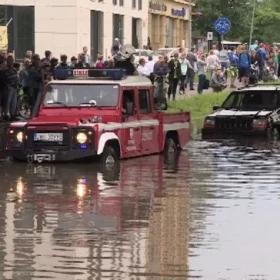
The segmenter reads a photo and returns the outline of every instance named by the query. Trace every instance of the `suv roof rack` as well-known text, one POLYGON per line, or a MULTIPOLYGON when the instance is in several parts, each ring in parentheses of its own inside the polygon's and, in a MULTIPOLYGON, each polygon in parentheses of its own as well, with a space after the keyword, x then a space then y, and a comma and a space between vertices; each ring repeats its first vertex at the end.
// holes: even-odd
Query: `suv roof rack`
POLYGON ((263 83, 249 84, 249 85, 237 88, 237 90, 241 90, 243 89, 255 87, 260 86, 276 86, 277 88, 280 87, 280 82, 278 83, 263 83))
POLYGON ((280 86, 280 82, 276 82, 278 83, 258 83, 254 86, 280 86))
POLYGON ((124 79, 127 75, 125 69, 118 68, 112 69, 97 69, 93 68, 81 69, 62 69, 58 68, 54 70, 54 78, 58 80, 75 79, 91 79, 112 80, 120 80, 124 79))

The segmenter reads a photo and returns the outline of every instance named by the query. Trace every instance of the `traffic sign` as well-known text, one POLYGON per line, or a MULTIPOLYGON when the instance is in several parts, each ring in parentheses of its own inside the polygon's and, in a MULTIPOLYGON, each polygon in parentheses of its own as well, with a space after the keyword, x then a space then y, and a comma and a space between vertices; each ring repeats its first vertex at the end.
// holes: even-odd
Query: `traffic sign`
POLYGON ((223 35, 229 32, 231 28, 231 21, 226 17, 221 17, 215 21, 214 27, 217 32, 221 35, 223 35))
POLYGON ((207 40, 209 41, 213 40, 213 32, 207 32, 207 40))

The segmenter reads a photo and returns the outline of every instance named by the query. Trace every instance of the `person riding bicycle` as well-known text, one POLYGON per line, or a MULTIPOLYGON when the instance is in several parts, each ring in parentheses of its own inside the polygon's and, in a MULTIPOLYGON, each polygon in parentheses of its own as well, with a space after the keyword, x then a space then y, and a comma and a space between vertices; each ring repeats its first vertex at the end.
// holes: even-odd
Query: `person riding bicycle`
POLYGON ((166 90, 165 83, 166 85, 167 76, 169 72, 169 68, 167 63, 165 62, 164 57, 160 55, 158 60, 155 64, 154 67, 155 85, 156 90, 155 91, 155 100, 158 108, 161 109, 165 109, 167 108, 166 95, 166 90))

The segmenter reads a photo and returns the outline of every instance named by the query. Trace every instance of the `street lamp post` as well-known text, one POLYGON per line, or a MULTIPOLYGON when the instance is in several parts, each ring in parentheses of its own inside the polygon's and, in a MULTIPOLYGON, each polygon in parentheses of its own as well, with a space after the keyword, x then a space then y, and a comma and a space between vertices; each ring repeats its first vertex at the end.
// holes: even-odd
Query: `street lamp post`
POLYGON ((249 46, 250 47, 252 43, 252 39, 254 26, 254 20, 255 16, 256 4, 257 0, 254 0, 253 9, 251 24, 250 31, 249 46))
POLYGON ((252 0, 254 1, 253 4, 253 9, 251 23, 250 31, 249 46, 250 47, 252 43, 252 38, 254 29, 254 25, 255 17, 256 7, 257 3, 261 3, 264 1, 262 0, 252 0))

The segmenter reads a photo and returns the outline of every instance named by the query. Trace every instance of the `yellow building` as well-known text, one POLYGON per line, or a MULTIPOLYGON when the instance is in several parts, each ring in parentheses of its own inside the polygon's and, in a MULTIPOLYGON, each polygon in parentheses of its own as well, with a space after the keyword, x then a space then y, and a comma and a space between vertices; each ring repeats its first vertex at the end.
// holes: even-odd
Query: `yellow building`
POLYGON ((149 25, 148 29, 149 39, 150 46, 154 49, 157 49, 163 47, 175 47, 179 46, 191 48, 191 23, 192 5, 191 1, 179 0, 149 0, 149 25))

